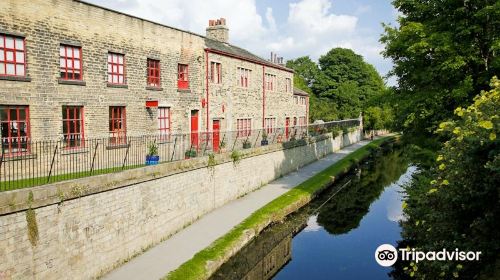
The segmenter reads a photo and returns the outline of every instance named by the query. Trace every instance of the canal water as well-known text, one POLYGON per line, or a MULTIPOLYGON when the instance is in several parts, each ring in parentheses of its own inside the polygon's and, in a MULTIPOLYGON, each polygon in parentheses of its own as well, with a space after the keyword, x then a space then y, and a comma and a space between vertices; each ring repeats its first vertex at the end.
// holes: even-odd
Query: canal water
POLYGON ((396 247, 396 242, 401 239, 399 222, 402 218, 402 185, 408 183, 417 169, 408 163, 402 149, 390 146, 377 153, 314 200, 310 204, 288 218, 282 223, 270 226, 226 263, 213 275, 212 279, 373 279, 390 279, 391 268, 379 266, 374 259, 374 252, 379 245, 387 243, 396 247))

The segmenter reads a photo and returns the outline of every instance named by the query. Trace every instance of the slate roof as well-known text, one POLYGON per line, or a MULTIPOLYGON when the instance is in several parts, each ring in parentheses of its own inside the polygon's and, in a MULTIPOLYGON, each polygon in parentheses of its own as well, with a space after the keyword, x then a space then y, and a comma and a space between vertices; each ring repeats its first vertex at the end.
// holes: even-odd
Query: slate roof
POLYGON ((306 96, 310 95, 308 93, 298 88, 295 88, 294 86, 293 93, 295 95, 306 96))
POLYGON ((226 43, 207 38, 205 38, 205 43, 207 48, 210 49, 226 53, 232 55, 255 61, 268 66, 274 67, 293 72, 293 70, 281 65, 273 63, 258 56, 242 48, 226 43))

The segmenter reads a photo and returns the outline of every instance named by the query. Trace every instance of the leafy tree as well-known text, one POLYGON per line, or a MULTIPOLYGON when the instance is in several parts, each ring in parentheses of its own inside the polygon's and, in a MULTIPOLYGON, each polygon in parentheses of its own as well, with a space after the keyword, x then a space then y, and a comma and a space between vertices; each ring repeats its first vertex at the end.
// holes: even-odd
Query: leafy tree
POLYGON ((499 189, 500 185, 500 157, 497 137, 500 131, 500 118, 498 114, 500 102, 500 82, 495 77, 492 82, 493 89, 474 98, 474 103, 466 109, 459 107, 454 110, 456 120, 442 122, 437 132, 445 135, 449 140, 445 142, 437 157, 434 168, 422 172, 406 190, 408 197, 405 203, 405 213, 409 219, 403 223, 403 236, 409 245, 425 251, 453 250, 457 248, 462 251, 482 251, 479 262, 466 261, 424 262, 418 263, 417 271, 411 270, 417 279, 434 279, 438 275, 444 279, 459 278, 466 279, 475 279, 479 276, 487 278, 490 269, 497 263, 500 250, 500 235, 498 231, 498 222, 500 218, 499 189))
POLYGON ((319 60, 319 66, 308 57, 301 57, 287 62, 287 67, 294 69, 296 73, 295 84, 305 91, 304 84, 308 87, 311 94, 310 99, 310 117, 312 121, 319 119, 327 121, 332 120, 358 117, 360 112, 367 106, 372 99, 383 94, 385 90, 385 86, 381 77, 376 71, 374 67, 364 61, 362 56, 355 54, 352 50, 340 48, 334 48, 324 55, 319 60))
POLYGON ((394 0, 393 3, 402 15, 399 19, 399 26, 395 27, 386 25, 381 41, 386 44, 384 55, 393 60, 395 65, 392 73, 398 80, 396 91, 399 106, 400 124, 406 135, 429 137, 441 121, 453 117, 453 109, 470 103, 475 93, 488 88, 489 81, 494 74, 500 72, 500 59, 498 55, 500 51, 500 0, 476 0, 472 1, 434 0, 421 1, 409 0, 394 0))

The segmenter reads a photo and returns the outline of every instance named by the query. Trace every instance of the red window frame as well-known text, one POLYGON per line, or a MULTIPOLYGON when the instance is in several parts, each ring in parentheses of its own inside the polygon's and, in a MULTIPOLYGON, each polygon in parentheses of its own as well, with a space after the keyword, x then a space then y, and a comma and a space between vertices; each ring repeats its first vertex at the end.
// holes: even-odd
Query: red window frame
POLYGON ((171 112, 170 107, 158 107, 158 130, 159 132, 160 140, 167 141, 169 140, 169 138, 171 131, 171 112))
POLYGON ((81 148, 85 146, 84 137, 84 106, 62 106, 63 136, 64 140, 67 149, 72 149, 81 148))
POLYGON ((5 105, 0 105, 0 125, 2 146, 1 149, 2 154, 7 157, 21 155, 30 153, 30 129, 29 106, 5 105), (24 130, 24 133, 21 132, 24 130))
POLYGON ((274 91, 276 88, 276 84, 275 79, 276 81, 276 75, 266 73, 265 76, 265 78, 266 90, 270 91, 274 91))
POLYGON ((0 76, 19 76, 23 77, 26 76, 26 42, 25 38, 21 37, 8 35, 4 34, 0 34, 0 76), (12 46, 8 46, 8 42, 12 42, 12 46), (7 73, 11 69, 14 71, 11 73, 7 73), (7 40, 9 39, 13 41, 7 40))
POLYGON ((126 144, 126 107, 122 106, 109 106, 109 121, 110 143, 113 145, 126 144))
POLYGON ((60 44, 60 78, 64 80, 83 80, 82 52, 82 48, 78 46, 73 46, 60 44))
POLYGON ((217 62, 211 62, 210 67, 210 81, 213 83, 218 84, 222 83, 222 74, 221 63, 217 62))
POLYGON ((178 89, 189 89, 189 78, 188 65, 186 64, 178 64, 178 89))
POLYGON ((276 128, 276 118, 272 117, 274 118, 265 118, 265 130, 267 134, 271 134, 275 132, 276 128))
POLYGON ((156 87, 159 88, 161 84, 161 80, 160 69, 161 69, 159 60, 149 59, 147 61, 147 82, 148 86, 152 87, 156 87))
POLYGON ((304 116, 300 117, 299 118, 299 126, 305 126, 306 124, 306 117, 304 116))
POLYGON ((249 84, 249 78, 251 70, 239 67, 238 68, 238 72, 239 70, 240 77, 238 80, 238 86, 248 88, 249 84))
POLYGON ((126 66, 125 55, 117 53, 108 52, 108 83, 111 84, 121 85, 126 84, 126 66))
POLYGON ((237 119, 237 137, 246 137, 251 136, 251 119, 247 118, 248 119, 237 119))

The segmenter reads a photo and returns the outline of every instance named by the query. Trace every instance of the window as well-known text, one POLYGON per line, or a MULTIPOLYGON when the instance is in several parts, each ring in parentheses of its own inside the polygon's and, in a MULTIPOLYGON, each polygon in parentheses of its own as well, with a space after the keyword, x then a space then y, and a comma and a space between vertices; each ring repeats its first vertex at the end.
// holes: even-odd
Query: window
POLYGON ((30 135, 29 120, 29 106, 6 106, 0 105, 0 118, 1 130, 2 152, 6 152, 6 156, 11 156, 29 152, 29 139, 30 135))
POLYGON ((269 74, 265 74, 265 80, 266 90, 271 91, 277 90, 276 89, 276 75, 269 74))
POLYGON ((249 79, 251 71, 251 70, 243 68, 238 67, 239 78, 238 81, 238 86, 243 87, 248 87, 249 85, 249 79))
POLYGON ((25 76, 26 63, 25 60, 25 39, 20 37, 16 37, 2 34, 0 34, 0 76, 25 76))
POLYGON ((290 91, 291 93, 291 80, 290 78, 286 78, 285 81, 285 92, 289 93, 290 91))
POLYGON ((65 45, 60 45, 60 78, 66 80, 82 80, 82 78, 81 47, 76 47, 65 45))
POLYGON ((300 117, 299 118, 299 126, 306 126, 306 117, 304 116, 300 117))
POLYGON ((298 96, 294 96, 294 100, 295 104, 299 104, 299 97, 298 96))
POLYGON ((108 53, 108 83, 113 84, 125 84, 125 59, 123 54, 112 53, 108 53))
POLYGON ((66 144, 66 148, 78 148, 84 146, 84 115, 83 107, 79 106, 63 106, 62 109, 63 133, 64 141, 66 144))
POLYGON ((237 137, 247 137, 251 135, 251 119, 237 119, 237 137))
POLYGON ((189 86, 188 65, 184 64, 178 64, 178 89, 188 89, 189 87, 189 86))
POLYGON ((275 132, 276 128, 276 118, 265 118, 265 130, 267 134, 271 134, 275 132))
POLYGON ((159 107, 158 110, 158 126, 160 138, 160 140, 165 141, 167 141, 170 134, 170 108, 166 107, 159 107))
POLYGON ((110 140, 110 144, 114 145, 117 144, 126 144, 126 112, 125 107, 109 107, 109 122, 110 140))
POLYGON ((160 87, 160 61, 158 60, 148 59, 147 62, 147 85, 151 87, 160 87))
POLYGON ((215 62, 211 62, 210 65, 210 81, 213 83, 220 84, 222 81, 222 74, 221 63, 215 62))
POLYGON ((302 105, 306 105, 306 97, 300 97, 300 104, 302 105))

